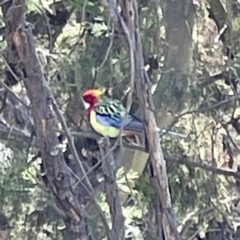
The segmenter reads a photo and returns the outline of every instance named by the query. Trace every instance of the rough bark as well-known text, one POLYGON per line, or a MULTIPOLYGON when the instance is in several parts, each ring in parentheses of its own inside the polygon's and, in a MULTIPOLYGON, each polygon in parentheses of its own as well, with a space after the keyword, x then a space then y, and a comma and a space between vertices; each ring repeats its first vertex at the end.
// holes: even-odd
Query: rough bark
POLYGON ((14 146, 18 145, 22 148, 24 146, 28 147, 31 145, 34 128, 33 124, 33 120, 31 114, 31 108, 22 100, 18 97, 16 95, 7 85, 1 82, 2 89, 0 91, 0 101, 1 105, 0 110, 0 139, 7 142, 11 142, 14 146))
MULTIPOLYGON (((154 169, 154 176, 156 179, 156 192, 162 207, 162 223, 165 239, 171 240, 178 239, 178 235, 176 231, 176 227, 174 223, 174 220, 171 214, 171 209, 172 209, 165 162, 159 140, 159 136, 156 130, 157 127, 155 117, 152 110, 154 109, 151 92, 151 85, 147 75, 144 69, 144 65, 142 47, 139 30, 139 25, 138 6, 136 0, 131 0, 127 1, 123 0, 120 4, 122 7, 124 19, 118 14, 116 5, 110 3, 110 2, 101 0, 101 4, 105 7, 106 11, 110 16, 112 20, 116 25, 117 28, 120 25, 125 35, 128 45, 129 56, 131 65, 131 80, 132 92, 135 88, 138 97, 143 108, 144 117, 146 122, 146 130, 149 143, 149 150, 154 169)), ((130 95, 129 99, 131 99, 130 95)))
MULTIPOLYGON (((224 23, 228 25, 228 28, 221 34, 220 38, 224 43, 226 47, 230 47, 231 42, 231 28, 229 20, 231 20, 230 19, 227 12, 222 3, 220 0, 208 0, 210 7, 209 11, 210 15, 209 17, 213 19, 216 23, 219 31, 224 27, 224 23)), ((227 4, 229 4, 228 2, 227 4)))
POLYGON ((194 24, 195 10, 192 1, 188 0, 182 0, 178 1, 170 0, 166 2, 166 8, 164 11, 164 17, 166 21, 166 41, 167 41, 165 53, 164 71, 160 80, 154 97, 154 101, 156 105, 158 120, 158 125, 161 127, 166 127, 168 123, 172 120, 174 114, 178 113, 185 108, 186 95, 187 86, 191 85, 191 65, 193 50, 192 32, 194 24))
POLYGON ((112 223, 112 228, 110 232, 109 231, 108 239, 115 240, 115 239, 119 240, 123 240, 125 239, 124 218, 122 211, 120 199, 119 190, 117 184, 116 174, 117 172, 117 166, 115 160, 113 156, 113 151, 111 151, 109 139, 105 139, 106 143, 101 146, 101 153, 103 162, 102 167, 102 169, 104 177, 104 190, 106 194, 106 198, 109 205, 112 223))
POLYGON ((12 57, 17 65, 20 76, 23 78, 25 87, 32 106, 32 112, 37 140, 37 144, 41 153, 44 170, 44 177, 48 186, 55 197, 57 205, 64 213, 64 219, 71 239, 91 239, 87 226, 86 215, 79 203, 79 197, 81 200, 81 196, 77 195, 73 188, 72 189, 74 179, 73 178, 70 170, 66 164, 63 155, 59 146, 59 141, 56 132, 57 126, 54 111, 53 113, 52 106, 55 100, 44 76, 38 59, 36 54, 31 26, 26 21, 24 15, 26 7, 25 1, 16 1, 11 1, 5 15, 6 33, 8 46, 5 52, 9 58, 12 57))
POLYGON ((166 169, 166 164, 163 155, 159 140, 159 135, 156 130, 157 126, 155 118, 153 111, 155 109, 152 98, 151 90, 152 86, 147 74, 144 68, 144 64, 142 46, 139 29, 139 20, 137 2, 133 0, 134 1, 128 1, 128 5, 132 5, 126 10, 126 14, 129 23, 132 20, 133 24, 127 27, 131 37, 129 44, 130 50, 134 56, 132 60, 131 56, 130 54, 131 65, 134 65, 134 84, 136 91, 137 96, 140 102, 143 107, 143 113, 146 124, 146 129, 147 137, 149 145, 149 151, 154 171, 154 176, 156 179, 156 192, 160 201, 162 210, 162 225, 163 229, 164 237, 169 240, 178 239, 178 235, 174 219, 171 213, 172 209, 171 200, 169 190, 168 179, 166 169))
POLYGON ((8 218, 2 213, 0 211, 0 240, 5 240, 9 239, 10 233, 10 227, 8 222, 8 218))
MULTIPOLYGON (((139 177, 143 172, 149 159, 149 153, 143 151, 135 150, 134 150, 130 148, 125 148, 123 151, 124 156, 123 159, 121 155, 117 155, 118 162, 119 162, 121 166, 124 166, 126 173, 130 171, 131 170, 138 173, 139 177)), ((99 0, 100 5, 101 5, 105 8, 106 14, 110 17, 114 24, 116 28, 120 29, 122 30, 119 31, 124 32, 122 25, 126 23, 124 21, 125 18, 132 27, 132 23, 127 20, 127 16, 125 12, 123 12, 124 16, 124 19, 119 15, 118 13, 117 6, 115 1, 111 5, 110 1, 104 0, 99 0)), ((129 46, 126 34, 120 36, 122 36, 122 43, 125 48, 129 51, 129 46)), ((124 204, 127 199, 129 195, 128 193, 122 192, 121 193, 121 203, 124 204)), ((126 8, 127 7, 132 8, 131 3, 129 4, 122 1, 118 4, 126 8)), ((134 81, 135 80, 131 80, 131 86, 134 81)), ((125 30, 127 30, 126 27, 125 30)))
MULTIPOLYGON (((194 24, 195 10, 192 1, 188 0, 182 0, 178 1, 170 0, 166 2, 166 7, 164 10, 164 17, 166 21, 166 40, 167 42, 165 52, 164 72, 160 80, 155 94, 154 95, 154 103, 156 104, 157 114, 157 124, 161 127, 168 127, 168 125, 176 114, 180 113, 185 107, 185 103, 187 100, 186 94, 187 88, 191 82, 191 71, 193 50, 192 33, 194 24)), ((160 198, 168 199, 164 204, 161 201, 161 208, 167 208, 167 217, 171 216, 171 220, 170 226, 167 230, 171 232, 174 229, 170 228, 177 225, 176 224, 172 210, 170 197, 169 193, 162 191, 160 198)), ((165 168, 165 161, 161 161, 162 165, 159 166, 157 174, 164 179, 167 178, 165 168)), ((158 143, 157 142, 151 147, 156 148, 158 143)), ((176 239, 180 237, 176 232, 176 239)), ((166 180, 165 187, 168 187, 166 180)), ((156 123, 152 123, 154 127, 156 123)), ((160 187, 164 185, 160 183, 160 187)))
POLYGON ((190 70, 190 62, 192 59, 192 32, 194 17, 194 7, 191 1, 185 0, 175 1, 171 0, 166 2, 166 7, 164 16, 166 21, 166 35, 167 47, 165 65, 166 71, 171 69, 179 73, 188 73, 190 70))
MULTIPOLYGON (((44 36, 48 35, 49 39, 49 50, 51 51, 53 48, 56 40, 62 31, 63 28, 67 22, 72 13, 72 9, 68 10, 64 4, 60 1, 50 4, 50 8, 56 12, 56 15, 52 14, 46 9, 45 9, 40 4, 39 9, 41 13, 34 11, 29 12, 26 16, 27 21, 35 27, 32 29, 34 36, 44 36), (50 30, 55 33, 51 34, 50 30)), ((21 80, 21 79, 17 71, 16 59, 10 57, 6 54, 6 59, 8 63, 11 68, 11 70, 8 68, 4 69, 5 71, 6 78, 4 82, 9 86, 12 86, 18 83, 18 80, 21 80), (20 78, 18 79, 15 78, 14 74, 20 78)), ((2 13, 4 18, 7 16, 7 12, 12 3, 12 0, 8 0, 10 1, 5 1, 1 2, 2 13)), ((5 32, 9 30, 5 26, 0 29, 0 35, 5 35, 5 32)))

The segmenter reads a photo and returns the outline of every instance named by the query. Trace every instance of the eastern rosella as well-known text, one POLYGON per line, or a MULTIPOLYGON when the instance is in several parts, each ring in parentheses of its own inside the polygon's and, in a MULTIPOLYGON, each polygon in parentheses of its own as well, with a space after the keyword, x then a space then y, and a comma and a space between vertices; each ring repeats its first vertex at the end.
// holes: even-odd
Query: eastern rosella
MULTIPOLYGON (((109 98, 104 95, 105 91, 98 89, 89 89, 83 93, 83 98, 84 104, 89 117, 90 124, 96 132, 105 137, 116 138, 120 133, 122 128, 122 136, 132 136, 140 132, 144 132, 144 123, 137 117, 126 112, 126 110, 122 104, 119 100, 109 98)), ((173 135, 183 137, 187 137, 186 135, 158 128, 157 131, 164 133, 169 133, 173 135)))

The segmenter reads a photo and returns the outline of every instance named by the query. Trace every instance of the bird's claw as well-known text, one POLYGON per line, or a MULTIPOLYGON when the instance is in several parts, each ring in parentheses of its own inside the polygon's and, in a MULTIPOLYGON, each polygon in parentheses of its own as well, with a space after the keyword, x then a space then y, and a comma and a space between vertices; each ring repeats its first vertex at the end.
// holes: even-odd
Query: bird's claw
POLYGON ((103 146, 107 144, 107 138, 106 137, 102 137, 98 140, 98 144, 101 146, 103 146))

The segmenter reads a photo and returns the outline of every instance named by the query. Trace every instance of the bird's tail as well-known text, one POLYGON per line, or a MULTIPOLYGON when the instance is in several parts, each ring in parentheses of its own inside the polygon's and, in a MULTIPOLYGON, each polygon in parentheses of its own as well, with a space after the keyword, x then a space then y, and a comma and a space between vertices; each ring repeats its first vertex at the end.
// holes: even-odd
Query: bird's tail
MULTIPOLYGON (((126 123, 123 125, 125 125, 123 129, 126 131, 132 132, 136 132, 135 133, 144 131, 145 129, 143 121, 139 119, 139 118, 135 116, 131 116, 131 118, 130 119, 126 119, 126 123)), ((184 138, 188 138, 189 137, 185 134, 172 131, 168 131, 167 129, 163 129, 158 127, 157 130, 158 132, 170 134, 174 136, 176 136, 184 138)))

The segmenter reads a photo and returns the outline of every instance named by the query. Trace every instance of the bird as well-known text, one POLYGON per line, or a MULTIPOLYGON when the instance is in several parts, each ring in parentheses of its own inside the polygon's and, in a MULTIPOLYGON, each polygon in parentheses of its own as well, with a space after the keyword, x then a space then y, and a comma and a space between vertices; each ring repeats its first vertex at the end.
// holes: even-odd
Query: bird
MULTIPOLYGON (((88 115, 90 124, 94 130, 96 132, 104 137, 116 138, 120 135, 130 137, 142 132, 146 130, 145 129, 144 122, 139 118, 127 112, 125 108, 120 100, 111 98, 106 96, 106 89, 96 88, 90 88, 85 91, 82 96, 84 106, 88 115)), ((187 138, 187 135, 180 133, 175 132, 160 128, 157 128, 156 131, 163 133, 168 133, 172 135, 187 138)))

